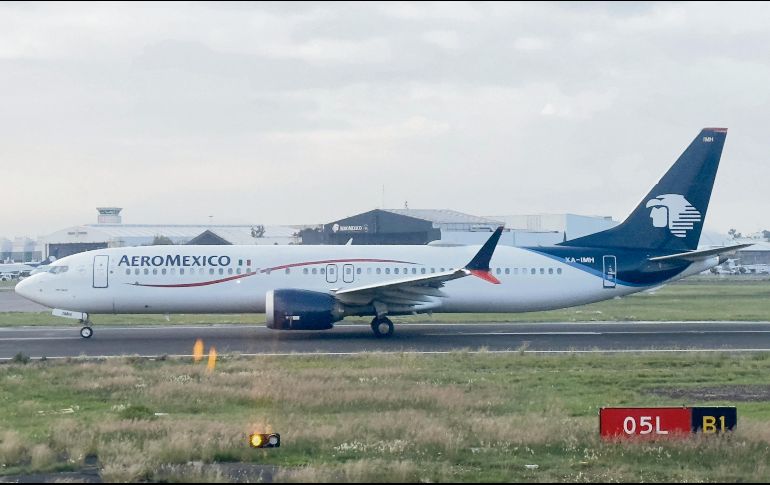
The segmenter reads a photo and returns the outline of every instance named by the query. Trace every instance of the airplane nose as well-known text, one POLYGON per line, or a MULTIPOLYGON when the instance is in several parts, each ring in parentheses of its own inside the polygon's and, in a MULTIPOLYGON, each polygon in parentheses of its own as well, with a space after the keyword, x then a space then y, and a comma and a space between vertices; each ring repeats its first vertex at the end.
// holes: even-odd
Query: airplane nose
POLYGON ((15 292, 19 295, 27 299, 32 300, 34 293, 34 284, 30 280, 33 278, 26 278, 18 283, 15 287, 15 292))

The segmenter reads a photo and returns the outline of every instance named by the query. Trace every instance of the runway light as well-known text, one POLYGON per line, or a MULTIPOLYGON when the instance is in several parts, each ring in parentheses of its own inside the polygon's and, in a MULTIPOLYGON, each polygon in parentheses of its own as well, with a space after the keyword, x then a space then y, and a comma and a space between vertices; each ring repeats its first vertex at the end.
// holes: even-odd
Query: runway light
POLYGON ((255 433, 250 435, 249 439, 249 443, 251 447, 256 448, 275 448, 280 447, 280 435, 276 433, 271 433, 265 434, 255 433))
POLYGON ((201 339, 197 339, 194 345, 193 350, 193 354, 194 362, 199 362, 203 359, 204 347, 203 341, 201 339))
POLYGON ((208 358, 207 369, 210 372, 214 371, 215 367, 216 367, 217 353, 215 347, 211 347, 208 358))

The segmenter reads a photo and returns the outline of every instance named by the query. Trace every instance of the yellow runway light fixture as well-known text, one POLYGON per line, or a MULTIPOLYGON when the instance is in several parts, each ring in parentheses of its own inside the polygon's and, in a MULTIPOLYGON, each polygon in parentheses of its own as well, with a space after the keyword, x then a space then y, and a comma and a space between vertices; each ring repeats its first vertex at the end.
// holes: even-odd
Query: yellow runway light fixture
POLYGON ((216 366, 217 354, 215 347, 211 347, 208 358, 207 369, 210 372, 214 370, 216 366))
POLYGON ((256 448, 275 448, 280 447, 280 435, 276 433, 270 433, 264 434, 258 433, 254 433, 249 436, 249 443, 251 447, 256 448))
POLYGON ((197 339, 194 345, 193 350, 193 357, 195 363, 199 362, 203 359, 204 349, 204 344, 201 339, 197 339))

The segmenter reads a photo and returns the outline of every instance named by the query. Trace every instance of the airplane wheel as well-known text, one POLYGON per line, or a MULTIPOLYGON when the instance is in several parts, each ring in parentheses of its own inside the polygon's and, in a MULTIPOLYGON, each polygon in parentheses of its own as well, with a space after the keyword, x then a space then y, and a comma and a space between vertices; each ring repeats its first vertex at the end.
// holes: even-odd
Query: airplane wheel
POLYGON ((371 326, 374 333, 377 338, 384 338, 392 336, 394 332, 394 326, 391 320, 385 317, 381 318, 376 318, 372 321, 371 326))
POLYGON ((93 334, 93 331, 91 327, 85 326, 81 328, 80 333, 81 337, 86 339, 90 338, 93 334))

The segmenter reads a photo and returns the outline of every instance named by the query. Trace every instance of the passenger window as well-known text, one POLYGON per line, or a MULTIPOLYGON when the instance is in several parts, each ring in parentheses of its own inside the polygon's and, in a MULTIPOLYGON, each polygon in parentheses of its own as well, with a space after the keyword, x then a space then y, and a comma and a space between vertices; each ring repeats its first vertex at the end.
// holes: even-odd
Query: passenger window
POLYGON ((394 274, 399 274, 399 268, 395 268, 394 270, 394 274))
POLYGON ((548 274, 550 274, 550 275, 554 274, 553 268, 549 268, 548 270, 548 274))
POLYGON ((440 268, 440 272, 443 272, 441 273, 445 272, 445 268, 441 267, 443 268, 440 268))
POLYGON ((376 274, 380 275, 381 273, 381 268, 376 268, 376 274))
POLYGON ((510 268, 505 268, 505 274, 508 275, 510 274, 510 268))
POLYGON ((404 275, 408 274, 408 268, 403 268, 403 274, 406 274, 404 275))
POLYGON ((146 268, 144 270, 144 275, 148 275, 149 274, 149 270, 150 269, 146 268))
POLYGON ((312 268, 312 271, 311 271, 313 275, 317 274, 317 270, 316 268, 312 268))
POLYGON ((224 273, 224 268, 219 268, 219 275, 223 275, 224 273))
POLYGON ((421 274, 426 274, 426 268, 421 268, 421 274))
POLYGON ((561 275, 562 274, 562 270, 561 268, 557 268, 557 274, 561 275))
POLYGON ((167 274, 167 270, 166 268, 162 268, 161 273, 163 274, 161 275, 165 275, 167 274))
POLYGON ((179 273, 180 271, 180 275, 184 275, 185 274, 185 270, 184 268, 180 268, 179 273))
POLYGON ((417 274, 417 268, 412 268, 412 274, 417 274))
POLYGON ((350 267, 346 267, 345 269, 345 273, 348 275, 352 274, 352 269, 350 267))
POLYGON ((236 270, 236 272, 239 276, 240 275, 242 270, 241 269, 239 266, 236 270))
POLYGON ((215 273, 215 272, 214 268, 210 268, 209 273, 210 275, 214 275, 215 273))
POLYGON ((319 270, 322 275, 326 273, 325 268, 320 268, 320 270, 319 270))
POLYGON ((228 268, 228 274, 231 275, 233 274, 233 268, 228 268))
POLYGON ((308 272, 308 268, 303 268, 303 274, 308 274, 309 270, 308 272))
POLYGON ((359 268, 356 268, 356 273, 360 275, 361 273, 362 275, 362 270, 359 266, 359 268))
POLYGON ((140 274, 140 270, 141 269, 137 268, 135 270, 135 275, 139 275, 140 274))
POLYGON ((499 275, 503 274, 502 273, 501 268, 498 267, 496 270, 496 274, 499 275))
POLYGON ((126 275, 130 275, 131 273, 130 267, 129 269, 126 269, 126 275))
POLYGON ((157 269, 153 269, 153 275, 157 275, 158 273, 157 269))
POLYGON ((390 274, 390 268, 385 268, 385 274, 390 274))
POLYGON ((285 273, 285 274, 289 275, 287 274, 290 274, 290 268, 286 268, 285 273))
POLYGON ((436 273, 435 268, 431 268, 430 271, 431 273, 435 273, 435 271, 436 273))
POLYGON ((540 268, 540 273, 541 275, 545 274, 544 268, 540 268))
POLYGON ((176 269, 175 268, 171 268, 170 270, 170 274, 173 275, 177 274, 176 273, 176 269))

